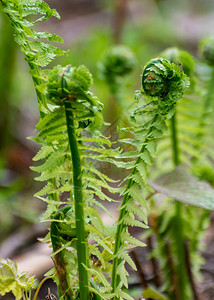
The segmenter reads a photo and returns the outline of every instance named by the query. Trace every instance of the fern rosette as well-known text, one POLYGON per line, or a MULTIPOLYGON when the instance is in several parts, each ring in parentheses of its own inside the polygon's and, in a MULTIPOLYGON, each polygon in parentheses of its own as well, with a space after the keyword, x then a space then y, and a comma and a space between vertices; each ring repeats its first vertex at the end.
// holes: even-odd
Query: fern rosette
POLYGON ((131 72, 134 68, 136 64, 136 60, 134 55, 132 51, 127 47, 123 45, 119 45, 112 47, 106 54, 101 65, 102 72, 107 78, 111 73, 111 76, 122 76, 126 75, 131 72))
POLYGON ((88 98, 87 92, 92 83, 92 76, 88 70, 85 66, 73 67, 69 65, 63 68, 63 67, 59 65, 54 67, 50 74, 48 78, 47 89, 48 93, 46 94, 48 99, 51 103, 59 105, 64 105, 63 101, 73 99, 79 99, 88 98))
POLYGON ((178 100, 182 97, 186 89, 189 85, 189 80, 187 76, 181 70, 179 65, 174 64, 163 58, 155 58, 148 63, 145 67, 143 72, 142 79, 143 92, 147 95, 158 101, 158 105, 160 114, 165 115, 169 114, 170 112, 173 113, 174 106, 178 100))
POLYGON ((50 103, 55 105, 62 106, 69 102, 72 106, 72 107, 85 112, 86 119, 78 122, 80 127, 86 128, 90 124, 91 129, 96 128, 102 125, 103 121, 102 113, 101 113, 103 105, 99 102, 98 98, 93 95, 89 90, 90 87, 93 81, 91 73, 88 70, 84 65, 77 67, 73 67, 68 65, 64 68, 60 65, 53 68, 49 75, 47 83, 47 99, 50 103))

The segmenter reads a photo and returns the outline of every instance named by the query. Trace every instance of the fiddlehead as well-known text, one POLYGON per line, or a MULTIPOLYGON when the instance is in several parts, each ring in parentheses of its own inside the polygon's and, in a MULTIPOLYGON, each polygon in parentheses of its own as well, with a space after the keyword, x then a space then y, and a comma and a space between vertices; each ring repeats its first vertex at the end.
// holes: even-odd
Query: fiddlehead
MULTIPOLYGON (((112 285, 113 291, 117 291, 124 282, 122 274, 126 271, 123 270, 125 260, 133 267, 133 263, 125 250, 124 244, 132 240, 127 230, 127 225, 144 227, 147 222, 147 208, 146 197, 151 190, 147 181, 147 166, 153 164, 153 160, 156 152, 157 143, 157 139, 161 137, 167 130, 165 119, 173 116, 175 103, 183 96, 184 92, 189 85, 189 81, 186 75, 180 69, 180 67, 162 58, 156 58, 151 61, 145 66, 142 77, 142 84, 143 88, 136 96, 138 101, 142 94, 149 102, 142 106, 136 108, 132 115, 132 119, 134 122, 133 134, 135 139, 128 139, 123 141, 137 147, 137 151, 131 154, 128 158, 137 156, 137 159, 132 161, 129 165, 133 167, 131 174, 127 178, 127 185, 122 187, 122 191, 124 196, 123 201, 120 207, 120 215, 118 221, 114 254, 112 277, 112 285), (143 221, 142 223, 134 219, 134 215, 139 215, 143 221)), ((132 241, 132 244, 139 245, 137 242, 132 241)))
POLYGON ((104 80, 108 87, 110 93, 108 101, 108 109, 110 110, 108 114, 109 120, 112 124, 110 128, 110 133, 111 139, 115 141, 118 140, 118 134, 117 127, 122 120, 124 123, 128 123, 128 119, 126 115, 126 108, 127 102, 126 100, 127 94, 125 91, 125 87, 127 80, 129 74, 133 71, 136 64, 136 59, 134 53, 127 46, 121 45, 116 45, 107 50, 99 64, 98 63, 100 77, 104 80))
POLYGON ((50 76, 47 84, 48 94, 48 99, 55 104, 64 105, 65 109, 67 127, 67 131, 71 154, 73 169, 73 189, 72 194, 74 194, 75 209, 76 245, 78 262, 79 280, 80 295, 81 299, 89 299, 88 280, 88 273, 85 267, 89 267, 87 243, 85 227, 84 206, 84 202, 82 178, 82 170, 81 161, 78 143, 75 130, 75 121, 76 109, 78 109, 82 106, 83 114, 86 114, 86 110, 88 110, 87 121, 90 122, 90 117, 95 119, 95 116, 100 116, 99 112, 101 108, 101 104, 87 91, 92 81, 91 76, 87 69, 83 66, 78 68, 74 68, 70 66, 64 68, 60 67, 55 68, 50 76))
POLYGON ((110 76, 122 76, 126 75, 131 72, 134 68, 136 64, 136 60, 132 51, 127 47, 123 45, 119 45, 112 47, 106 54, 103 59, 102 63, 100 67, 102 71, 106 78, 110 76))
MULTIPOLYGON (((52 104, 53 109, 39 123, 37 127, 39 131, 35 140, 44 145, 33 160, 47 159, 40 166, 32 167, 32 169, 42 174, 36 179, 42 181, 47 180, 47 185, 35 195, 49 204, 44 216, 45 220, 50 219, 54 221, 53 225, 56 229, 55 217, 60 205, 65 204, 50 197, 44 197, 47 193, 51 196, 60 195, 70 191, 70 198, 65 202, 74 209, 69 211, 70 222, 75 225, 76 237, 73 241, 73 248, 72 253, 66 249, 66 244, 54 252, 56 274, 59 280, 65 275, 59 266, 64 266, 68 264, 73 284, 69 284, 69 292, 77 297, 79 292, 82 300, 90 294, 86 290, 93 291, 94 299, 100 295, 105 295, 110 292, 110 287, 108 282, 102 274, 103 269, 106 273, 111 266, 110 262, 112 253, 112 240, 104 226, 98 212, 91 206, 95 205, 104 208, 99 200, 112 200, 102 191, 103 187, 114 193, 115 189, 110 187, 109 183, 114 181, 100 171, 92 162, 110 162, 118 154, 117 150, 112 150, 110 141, 99 132, 99 128, 103 123, 101 111, 102 105, 95 96, 88 91, 92 78, 86 67, 57 66, 49 74, 46 85, 48 103, 52 104), (89 260, 89 254, 94 255, 102 262, 102 268, 97 268, 96 264, 89 260), (86 278, 89 271, 93 280, 103 283, 97 292, 95 283, 90 281, 86 278), (89 232, 89 237, 97 242, 89 246, 87 242, 89 232), (75 276, 79 272, 80 277, 79 284, 75 276), (75 260, 76 250, 78 259, 78 268, 75 260), (56 182, 55 186, 50 181, 53 177, 56 182), (56 261, 60 256, 60 262, 56 261), (81 278, 85 272, 84 279, 81 278)), ((61 241, 57 238, 51 237, 53 242, 61 241)), ((59 295, 63 294, 59 287, 59 295)), ((64 233, 57 231, 60 236, 64 233)))
MULTIPOLYGON (((183 217, 184 211, 181 203, 175 201, 174 207, 175 211, 175 215, 172 216, 171 230, 177 233, 175 235, 171 235, 170 242, 176 244, 175 250, 175 254, 176 260, 180 262, 175 267, 175 273, 178 278, 179 292, 181 298, 184 298, 186 291, 186 287, 188 284, 186 269, 185 257, 184 248, 184 224, 183 217)), ((191 55, 187 51, 181 50, 177 48, 169 48, 162 53, 163 57, 167 59, 172 63, 175 63, 179 64, 184 73, 191 77, 194 69, 194 61, 191 55)), ((182 147, 180 143, 177 119, 177 113, 180 112, 176 109, 175 113, 170 120, 169 124, 171 140, 172 158, 173 165, 174 167, 180 164, 182 160, 180 155, 182 147)), ((162 217, 167 220, 169 213, 165 212, 162 217)), ((165 272, 165 279, 171 276, 165 272)), ((168 232, 167 232, 165 237, 169 239, 168 232)), ((161 244, 159 236, 158 241, 159 245, 161 244)), ((164 269, 164 271, 167 270, 167 265, 164 269)), ((161 256, 163 257, 164 250, 161 256)), ((171 280, 170 284, 173 282, 171 280)), ((167 258, 165 261, 167 262, 167 258)), ((176 288, 175 293, 176 295, 176 288)))
POLYGON ((144 70, 142 77, 142 83, 143 89, 145 94, 152 97, 156 97, 158 104, 159 114, 165 115, 169 115, 171 111, 174 114, 174 106, 179 99, 183 96, 185 90, 189 83, 188 79, 185 75, 181 70, 179 65, 171 64, 168 60, 161 58, 157 58, 148 63, 144 70))
POLYGON ((115 99, 116 103, 121 105, 120 101, 121 95, 121 86, 124 81, 124 77, 133 71, 136 64, 136 59, 133 52, 126 46, 122 45, 118 45, 110 48, 105 54, 102 60, 99 64, 99 69, 101 77, 106 81, 109 87, 111 93, 115 99))

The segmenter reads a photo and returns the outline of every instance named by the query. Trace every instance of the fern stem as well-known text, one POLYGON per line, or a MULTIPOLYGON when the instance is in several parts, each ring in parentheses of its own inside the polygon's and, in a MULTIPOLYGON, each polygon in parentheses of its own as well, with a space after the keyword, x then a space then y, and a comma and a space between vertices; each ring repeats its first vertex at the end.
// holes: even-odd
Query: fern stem
MULTIPOLYGON (((120 280, 119 276, 117 274, 117 268, 121 261, 122 260, 118 257, 118 253, 120 248, 122 244, 121 238, 121 234, 123 230, 127 225, 120 221, 124 218, 124 217, 127 212, 126 205, 126 204, 130 198, 129 194, 127 192, 131 187, 134 183, 133 178, 132 180, 132 175, 134 175, 137 170, 136 166, 140 163, 141 159, 142 158, 138 157, 135 163, 135 167, 133 169, 129 180, 127 184, 124 197, 121 205, 122 209, 121 208, 118 220, 117 230, 115 238, 115 245, 113 259, 112 274, 112 278, 111 284, 113 292, 115 292, 120 280)), ((150 129, 149 129, 143 145, 140 151, 140 154, 144 152, 146 148, 146 145, 149 139, 148 137, 152 131, 153 129, 153 125, 157 119, 158 115, 156 114, 151 122, 151 124, 150 129)), ((115 297, 114 300, 118 299, 119 298, 115 297)))
POLYGON ((177 132, 177 127, 176 112, 175 112, 171 119, 171 134, 172 146, 173 162, 175 166, 179 165, 180 164, 179 153, 178 139, 177 132))
POLYGON ((78 263, 79 277, 80 299, 83 300, 89 300, 88 275, 88 273, 85 267, 86 266, 88 267, 89 264, 87 252, 87 242, 85 229, 84 210, 84 200, 82 190, 82 177, 81 162, 80 157, 77 140, 76 140, 74 124, 73 117, 72 107, 70 102, 64 101, 65 108, 67 125, 67 129, 72 159, 73 169, 73 182, 74 188, 75 210, 76 229, 77 239, 77 249, 78 263))
MULTIPOLYGON (((184 242, 183 232, 182 215, 182 204, 176 200, 175 204, 175 208, 176 222, 175 229, 176 233, 175 236, 177 252, 178 262, 177 270, 178 274, 178 278, 180 294, 181 300, 185 300, 185 294, 186 276, 185 263, 184 242)), ((175 166, 179 165, 180 161, 179 152, 179 148, 177 132, 176 111, 175 113, 171 119, 171 136, 172 144, 173 158, 173 162, 175 166)))

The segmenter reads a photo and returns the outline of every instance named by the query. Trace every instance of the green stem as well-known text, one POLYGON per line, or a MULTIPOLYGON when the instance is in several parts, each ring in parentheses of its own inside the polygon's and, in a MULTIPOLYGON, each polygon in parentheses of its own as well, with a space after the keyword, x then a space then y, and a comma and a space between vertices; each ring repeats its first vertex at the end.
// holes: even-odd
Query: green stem
POLYGON ((43 280, 42 280, 37 288, 37 289, 34 295, 33 300, 36 300, 39 292, 42 286, 45 281, 52 278, 53 277, 48 276, 48 277, 43 278, 43 280))
MULTIPOLYGON (((124 218, 124 217, 127 212, 126 208, 126 204, 130 198, 129 193, 128 195, 125 191, 125 195, 122 202, 121 207, 123 207, 120 211, 119 217, 118 220, 117 230, 115 238, 115 245, 113 258, 112 275, 111 280, 112 292, 116 292, 115 291, 119 283, 120 278, 117 274, 117 268, 121 261, 121 260, 118 256, 118 252, 122 244, 121 237, 122 230, 127 226, 127 225, 120 221, 124 218)), ((141 159, 142 158, 138 157, 135 163, 135 167, 133 169, 129 180, 126 187, 126 191, 128 191, 131 187, 134 182, 132 178, 132 175, 134 175, 136 171, 136 167, 139 163, 141 159)), ((153 128, 152 124, 151 126, 147 134, 147 136, 142 147, 139 153, 143 153, 146 147, 146 144, 148 140, 148 135, 152 132, 153 128)), ((156 114, 151 123, 154 124, 158 116, 156 114)), ((118 299, 116 296, 114 299, 118 299)))
POLYGON ((80 299, 83 300, 89 300, 88 273, 85 267, 86 266, 88 267, 89 263, 88 259, 87 242, 85 229, 84 208, 84 202, 82 190, 82 177, 81 162, 80 157, 77 140, 76 140, 74 124, 72 108, 71 103, 67 101, 64 102, 65 108, 67 125, 67 129, 70 147, 72 159, 73 169, 73 182, 74 188, 75 210, 76 229, 77 239, 77 251, 78 263, 79 277, 80 299))
POLYGON ((179 153, 178 140, 177 131, 177 127, 176 112, 175 112, 171 119, 171 136, 172 144, 173 158, 173 162, 175 166, 178 166, 180 164, 179 153))
MULTIPOLYGON (((176 223, 176 232, 175 236, 177 251, 178 263, 177 270, 178 274, 179 290, 181 300, 185 300, 185 288, 186 276, 185 263, 184 242, 183 232, 182 215, 182 205, 180 202, 176 201, 175 205, 176 223)), ((180 163, 179 152, 178 139, 177 132, 176 111, 175 113, 171 119, 171 138, 172 142, 173 158, 173 162, 176 167, 180 163)))

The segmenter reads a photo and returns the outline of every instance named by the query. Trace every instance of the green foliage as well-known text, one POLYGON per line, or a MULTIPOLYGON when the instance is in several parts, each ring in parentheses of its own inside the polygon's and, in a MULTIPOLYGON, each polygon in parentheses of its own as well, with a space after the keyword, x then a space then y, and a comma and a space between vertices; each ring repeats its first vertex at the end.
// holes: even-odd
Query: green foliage
POLYGON ((162 58, 156 58, 148 63, 144 69, 142 79, 142 84, 145 94, 154 97, 158 97, 159 109, 161 114, 165 114, 169 113, 170 109, 172 109, 175 107, 173 105, 183 96, 185 89, 189 86, 189 82, 187 76, 180 70, 180 66, 172 63, 172 64, 168 61, 162 58))
POLYGON ((180 62, 182 64, 181 68, 182 67, 185 74, 190 77, 192 74, 194 70, 194 60, 191 54, 188 52, 184 50, 176 48, 177 47, 170 47, 172 48, 168 48, 161 53, 161 57, 162 57, 174 63, 179 65, 180 62))
POLYGON ((207 165, 197 166, 198 165, 194 166, 192 171, 195 176, 200 180, 208 182, 213 188, 214 186, 214 171, 212 167, 207 165))
POLYGON ((212 66, 214 65, 214 37, 212 36, 208 37, 207 37, 202 40, 200 46, 200 52, 202 56, 202 57, 206 63, 212 66))
MULTIPOLYGON (((86 74, 85 68, 74 69, 69 66, 64 69, 60 67, 55 68, 49 76, 50 80, 47 86, 49 98, 53 102, 53 94, 64 101, 70 101, 71 105, 70 110, 73 114, 73 119, 81 160, 84 197, 87 201, 85 202, 86 228, 90 238, 98 243, 88 247, 91 254, 96 255, 103 264, 101 270, 97 269, 96 265, 90 264, 91 272, 96 280, 106 283, 101 272, 108 270, 107 276, 112 273, 113 291, 116 297, 120 297, 121 289, 123 285, 127 286, 127 274, 124 263, 127 262, 133 269, 135 266, 126 249, 144 245, 141 242, 131 237, 127 229, 130 226, 146 227, 148 207, 145 200, 147 194, 151 191, 147 181, 147 165, 152 165, 156 150, 156 140, 166 131, 165 118, 171 113, 176 101, 169 96, 162 100, 168 102, 165 113, 159 114, 159 108, 160 102, 155 100, 148 103, 144 106, 136 109, 133 114, 135 142, 136 151, 125 154, 117 152, 117 150, 107 149, 104 144, 110 145, 109 141, 98 132, 100 125, 96 121, 96 115, 102 107, 97 101, 98 110, 91 110, 95 105, 95 97, 91 102, 83 88, 90 84, 80 84, 81 78, 90 78, 90 76, 76 76, 74 71, 86 74), (109 186, 110 179, 92 165, 91 160, 111 162, 119 166, 128 165, 115 161, 115 157, 120 160, 127 156, 132 160, 132 173, 125 179, 128 181, 127 186, 121 186, 120 193, 125 197, 120 209, 120 214, 115 242, 114 255, 112 249, 114 237, 109 236, 109 232, 105 229, 99 216, 91 206, 95 204, 102 205, 94 199, 94 194, 103 200, 111 200, 103 193, 102 188, 107 188, 112 192, 118 192, 109 186), (91 126, 80 126, 84 121, 86 125, 88 120, 98 125, 91 131, 91 126), (144 123, 137 124, 136 120, 143 115, 144 123), (112 272, 110 262, 112 258, 114 262, 112 272), (143 222, 135 219, 138 214, 143 222), (109 255, 106 261, 106 251, 109 255), (66 76, 62 81, 62 74, 66 76), (137 160, 133 159, 137 156, 137 160)), ((70 163, 71 157, 68 150, 68 141, 65 135, 66 129, 66 120, 61 100, 56 102, 59 106, 55 108, 40 121, 37 127, 40 131, 36 140, 44 145, 34 160, 47 159, 41 166, 33 167, 32 169, 43 174, 36 180, 47 180, 47 185, 36 195, 42 198, 48 193, 49 197, 43 200, 49 203, 45 217, 59 222, 57 210, 62 203, 58 197, 62 193, 73 190, 73 171, 70 163), (55 183, 51 182, 54 177, 55 183)), ((75 248, 75 227, 73 236, 67 239, 68 226, 73 218, 71 213, 69 217, 62 220, 64 225, 56 225, 55 221, 51 224, 58 232, 56 236, 58 240, 59 249, 56 249, 62 256, 69 240, 75 248)), ((99 292, 102 297, 110 297, 110 287, 106 285, 105 289, 101 288, 99 292)), ((76 262, 74 250, 71 255, 69 266, 76 271, 76 264, 71 266, 72 261, 76 262)), ((72 197, 67 201, 72 208, 67 211, 72 212, 73 202, 72 197)), ((72 293, 77 293, 78 289, 74 284, 72 293)), ((133 146, 132 139, 126 142, 133 146)))
POLYGON ((17 265, 12 262, 11 260, 7 259, 8 260, 0 259, 0 294, 3 296, 7 293, 11 291, 15 297, 16 300, 18 300, 22 298, 24 294, 24 293, 29 292, 35 287, 35 281, 34 277, 29 277, 24 273, 18 274, 17 265))
POLYGON ((47 20, 52 16, 60 18, 59 14, 57 13, 55 9, 51 9, 43 0, 34 1, 28 0, 12 0, 8 1, 0 0, 0 7, 3 12, 7 14, 14 29, 15 42, 17 42, 25 56, 25 58, 29 65, 34 84, 36 89, 39 105, 40 112, 44 113, 47 107, 45 96, 40 86, 43 83, 44 77, 39 67, 46 67, 55 57, 66 54, 65 52, 57 47, 48 42, 63 42, 61 38, 55 34, 51 34, 47 32, 36 32, 32 27, 39 22, 47 20), (30 21, 32 15, 34 21, 30 21))
POLYGON ((136 64, 136 59, 134 53, 127 46, 121 45, 116 45, 107 50, 100 62, 99 61, 98 67, 100 78, 103 79, 108 86, 111 94, 110 98, 108 102, 114 106, 113 112, 111 107, 111 119, 114 123, 116 119, 121 118, 121 115, 125 115, 123 110, 121 108, 126 106, 125 96, 126 92, 125 91, 125 87, 126 79, 127 75, 133 71, 136 64))
MULTIPOLYGON (((77 249, 75 232, 76 228, 74 210, 74 200, 73 195, 75 191, 75 186, 73 180, 74 173, 71 154, 69 150, 67 122, 74 121, 72 127, 75 131, 75 135, 81 160, 81 165, 82 189, 84 200, 84 221, 86 228, 86 234, 90 232, 89 237, 96 242, 93 246, 89 246, 89 252, 99 258, 103 263, 103 269, 109 269, 112 252, 111 248, 112 240, 106 238, 110 236, 106 230, 99 215, 92 206, 97 205, 102 208, 102 204, 94 198, 97 197, 101 200, 106 200, 111 201, 111 198, 104 194, 103 187, 112 192, 118 191, 108 184, 113 181, 106 175, 101 172, 93 163, 93 161, 109 162, 118 154, 118 150, 108 149, 111 144, 98 130, 102 123, 101 105, 97 98, 92 95, 87 89, 91 81, 91 75, 85 67, 73 68, 68 67, 64 68, 58 66, 50 73, 47 85, 48 98, 51 102, 60 105, 53 107, 52 111, 39 121, 37 127, 39 131, 36 141, 41 143, 43 146, 34 159, 37 161, 46 159, 40 166, 32 167, 33 170, 41 173, 37 180, 47 180, 47 184, 37 195, 48 203, 48 208, 44 218, 47 219, 52 218, 51 232, 55 259, 55 268, 62 295, 70 286, 70 294, 78 295, 77 273, 76 250, 71 252, 66 249, 69 245, 77 249), (59 196, 68 191, 71 191, 71 196, 67 200, 68 205, 57 213, 59 206, 63 204, 59 196), (67 270, 65 274, 71 274, 65 279, 63 274, 59 272, 60 267, 65 268, 67 264, 71 272, 67 270), (69 111, 70 117, 66 120, 66 109, 61 105, 68 102, 71 104, 69 111), (74 235, 71 236, 69 230, 72 226, 74 235), (106 251, 111 254, 106 262, 106 251), (67 282, 67 286, 62 286, 62 282, 67 282), (48 194, 48 198, 43 198, 48 194)), ((99 279, 101 275, 101 270, 97 270, 97 266, 90 263, 91 272, 99 279)), ((101 294, 105 293, 100 291, 101 294)))
POLYGON ((131 72, 134 68, 136 64, 136 60, 134 55, 132 51, 126 46, 122 45, 117 45, 108 50, 108 51, 104 57, 103 60, 102 64, 100 64, 100 67, 101 71, 105 78, 107 78, 113 76, 123 76, 131 72))
MULTIPOLYGON (((157 141, 161 139, 160 154, 164 152, 161 163, 168 157, 169 135, 167 135, 168 120, 174 115, 176 102, 182 98, 189 85, 189 80, 182 70, 181 61, 185 73, 191 76, 193 69, 193 58, 185 52, 173 47, 162 54, 164 58, 157 58, 150 61, 143 70, 142 81, 143 89, 136 93, 137 104, 131 116, 131 126, 120 130, 128 136, 120 141, 130 149, 113 149, 112 144, 99 130, 103 125, 102 110, 103 106, 89 90, 92 83, 92 77, 86 66, 57 66, 50 70, 40 70, 40 67, 46 67, 56 56, 66 53, 48 42, 62 42, 61 38, 53 34, 33 31, 32 26, 53 16, 59 17, 55 10, 50 9, 44 1, 16 0, 0 1, 2 10, 8 14, 15 31, 16 40, 24 53, 30 67, 39 100, 40 120, 36 127, 37 137, 32 139, 40 144, 41 148, 33 159, 38 164, 30 169, 39 173, 37 180, 46 183, 36 196, 47 203, 47 209, 42 220, 51 222, 50 234, 44 239, 52 242, 55 273, 60 298, 73 299, 133 299, 122 288, 128 288, 128 277, 126 263, 136 270, 135 264, 129 255, 129 250, 137 246, 145 246, 142 242, 130 235, 128 228, 132 226, 147 228, 148 205, 146 200, 153 192, 148 182, 149 167, 154 164, 157 148, 157 141), (120 214, 115 235, 105 227, 95 206, 105 209, 102 200, 112 201, 114 193, 119 193, 123 200, 119 208, 120 214), (117 186, 117 182, 107 176, 104 169, 107 164, 112 164, 131 172, 117 188, 112 187, 112 183, 117 186), (90 238, 92 244, 87 243, 90 238), (84 288, 86 293, 81 293, 84 288)), ((179 124, 179 144, 182 149, 181 162, 189 161, 193 156, 198 158, 203 145, 200 138, 199 145, 195 138, 200 131, 197 119, 200 114, 201 103, 185 95, 185 101, 178 105, 177 113, 179 124)), ((120 84, 135 65, 135 58, 130 50, 121 45, 113 48, 107 53, 100 67, 103 75, 110 87, 113 96, 118 100, 120 84)), ((163 215, 165 205, 157 217, 157 228, 152 228, 157 236, 159 246, 155 251, 163 258, 162 267, 167 266, 167 256, 171 257, 167 242, 167 234, 172 239, 180 229, 174 206, 168 203, 170 209, 163 215)), ((172 188, 162 182, 157 182, 152 186, 177 200, 202 206, 200 193, 191 201, 187 199, 192 196, 192 182, 194 190, 199 182, 182 172, 182 176, 175 176, 177 185, 172 188), (182 193, 177 186, 184 183, 184 179, 191 188, 182 193)), ((193 231, 195 240, 191 244, 191 250, 196 252, 198 240, 196 229, 203 226, 202 221, 192 232, 188 221, 194 212, 188 209, 181 219, 187 229, 187 238, 193 231)), ((162 295, 148 289, 143 296, 165 299, 162 295)), ((212 208, 208 191, 202 207, 212 208)), ((169 287, 170 275, 167 269, 165 286, 169 287)), ((178 257, 173 257, 176 267, 178 266, 178 257)), ((206 177, 207 173, 200 170, 200 176, 206 177)), ((172 249, 176 252, 176 243, 172 243, 172 249)))
POLYGON ((64 42, 61 38, 54 34, 51 34, 47 32, 38 32, 34 31, 31 27, 35 25, 36 23, 44 21, 48 19, 52 16, 60 18, 58 13, 54 9, 50 9, 47 3, 42 0, 36 1, 30 1, 26 0, 20 1, 15 0, 5 1, 1 0, 1 9, 9 16, 12 25, 15 31, 15 38, 16 42, 20 45, 21 49, 26 56, 26 60, 30 63, 40 66, 44 67, 53 60, 56 56, 64 54, 64 51, 50 44, 45 43, 40 39, 46 39, 49 41, 60 42, 64 42), (40 15, 42 16, 33 21, 29 21, 29 15, 40 15))
POLYGON ((47 85, 48 93, 47 98, 54 104, 63 105, 63 100, 67 99, 67 94, 72 98, 81 98, 83 97, 90 98, 86 96, 85 90, 86 92, 92 83, 92 79, 91 75, 85 66, 81 66, 77 68, 76 67, 66 66, 64 69, 60 66, 56 66, 53 70, 49 76, 47 85), (56 103, 53 101, 58 101, 56 100, 61 100, 56 103))
MULTIPOLYGON (((187 172, 183 167, 179 166, 177 168, 167 174, 163 174, 153 182, 151 182, 151 186, 155 191, 178 201, 194 206, 203 208, 209 210, 214 210, 214 190, 205 182, 200 181, 192 175, 187 172)), ((207 169, 201 167, 199 176, 204 179, 209 179, 213 178, 213 174, 207 173, 211 170, 207 169)))
POLYGON ((169 299, 167 298, 158 292, 150 288, 146 288, 148 289, 145 289, 142 295, 145 297, 150 298, 152 297, 152 299, 165 300, 169 299))
POLYGON ((165 119, 171 117, 176 103, 183 94, 189 83, 188 79, 177 66, 165 60, 157 58, 148 63, 145 67, 142 79, 143 81, 143 89, 136 94, 137 101, 143 95, 145 98, 143 106, 138 106, 132 114, 133 128, 130 132, 134 135, 134 139, 124 140, 122 141, 138 148, 134 156, 138 158, 133 160, 133 168, 131 174, 126 178, 127 184, 121 187, 121 194, 124 195, 123 201, 120 207, 120 215, 118 221, 115 246, 112 275, 112 286, 114 291, 121 287, 121 284, 126 284, 124 278, 125 270, 118 272, 117 269, 118 266, 124 266, 124 260, 133 268, 135 267, 133 262, 126 252, 124 245, 129 240, 130 247, 137 246, 138 242, 133 240, 130 236, 127 229, 127 225, 144 227, 140 223, 135 221, 135 216, 139 216, 143 223, 147 225, 147 215, 148 211, 146 198, 152 191, 147 181, 148 167, 153 164, 157 146, 157 141, 167 130, 165 119), (150 88, 154 91, 159 88, 161 78, 167 81, 168 92, 164 94, 163 92, 156 93, 150 93, 150 88), (158 79, 150 78, 149 72, 154 72, 154 76, 158 79), (178 88, 173 91, 175 84, 178 88), (170 84, 170 75, 172 82, 170 84))
MULTIPOLYGON (((153 254, 155 257, 159 257, 161 268, 163 270, 164 284, 163 288, 170 297, 177 294, 181 297, 191 297, 191 288, 186 269, 186 255, 183 249, 188 246, 188 253, 192 266, 194 277, 198 278, 200 265, 202 264, 202 259, 200 255, 197 255, 197 250, 203 246, 200 241, 202 233, 208 224, 208 217, 209 213, 177 202, 173 204, 172 199, 192 205, 207 208, 212 208, 213 191, 206 183, 202 183, 179 167, 174 170, 175 165, 184 164, 190 167, 201 180, 200 169, 204 163, 207 164, 207 160, 211 162, 212 155, 209 149, 212 149, 212 140, 208 124, 211 116, 211 92, 208 97, 204 97, 205 102, 201 101, 201 97, 202 91, 194 90, 196 85, 191 85, 191 89, 185 93, 183 99, 177 103, 176 114, 168 124, 170 131, 159 143, 157 164, 160 171, 157 184, 151 184, 154 189, 169 197, 162 205, 162 210, 153 214, 157 216, 156 225, 153 232, 157 240, 157 246, 153 254), (163 168, 170 171, 166 177, 162 172, 163 168), (179 278, 179 283, 175 285, 175 278, 179 278), (195 216, 195 222, 193 226, 193 216, 195 216)), ((163 52, 163 56, 173 62, 176 60, 176 55, 178 55, 177 62, 182 62, 182 57, 184 54, 179 57, 180 51, 177 53, 174 48, 163 52)), ((193 76, 193 71, 189 76, 193 76)), ((196 78, 197 85, 199 86, 198 82, 196 78)))

